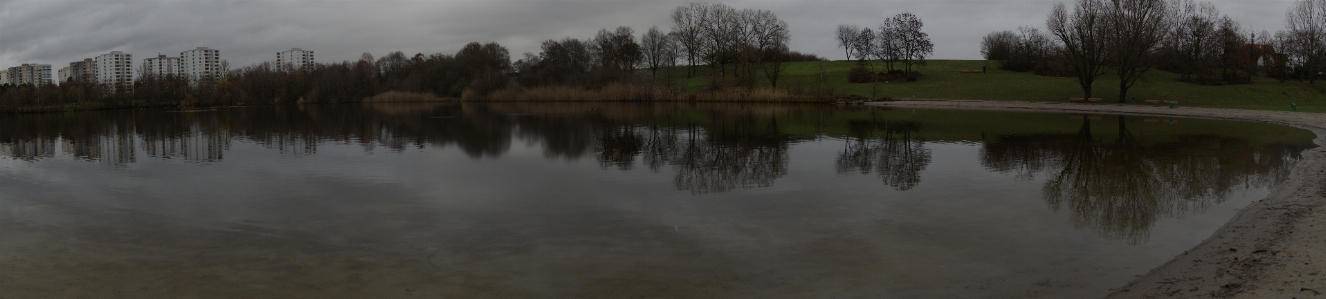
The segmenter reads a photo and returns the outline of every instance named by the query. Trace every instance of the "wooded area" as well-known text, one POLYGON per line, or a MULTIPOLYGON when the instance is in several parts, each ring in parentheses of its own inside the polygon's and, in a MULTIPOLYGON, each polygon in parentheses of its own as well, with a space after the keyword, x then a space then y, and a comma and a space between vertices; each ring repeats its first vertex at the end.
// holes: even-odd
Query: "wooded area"
POLYGON ((1249 84, 1254 76, 1261 74, 1282 81, 1296 79, 1315 83, 1326 66, 1326 0, 1300 0, 1286 15, 1286 29, 1273 35, 1266 31, 1252 32, 1227 15, 1222 15, 1213 3, 1188 0, 1077 0, 1071 7, 1058 3, 1046 21, 1048 36, 1037 27, 1023 26, 1016 32, 1007 30, 992 32, 981 40, 981 53, 986 59, 999 61, 1001 69, 1047 75, 1077 77, 1085 98, 1091 98, 1093 85, 1097 77, 1111 71, 1119 78, 1119 103, 1128 100, 1127 91, 1152 68, 1179 74, 1181 81, 1207 85, 1249 84))

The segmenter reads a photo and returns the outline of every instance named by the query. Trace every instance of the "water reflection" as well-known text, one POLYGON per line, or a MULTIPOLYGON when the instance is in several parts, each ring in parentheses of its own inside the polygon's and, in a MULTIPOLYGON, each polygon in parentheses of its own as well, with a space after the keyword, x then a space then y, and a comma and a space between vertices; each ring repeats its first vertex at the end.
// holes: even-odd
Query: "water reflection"
POLYGON ((1093 119, 1084 117, 1076 134, 1046 134, 1001 136, 984 144, 981 153, 982 164, 991 170, 1016 173, 1020 178, 1031 179, 1038 175, 1048 176, 1043 188, 1044 201, 1054 210, 1066 209, 1071 212, 1074 225, 1096 231, 1102 236, 1141 244, 1148 239, 1151 226, 1160 219, 1181 217, 1203 211, 1209 206, 1223 202, 1232 191, 1249 187, 1266 187, 1282 181, 1288 177, 1290 165, 1297 160, 1304 145, 1276 144, 1253 146, 1245 139, 1214 135, 1174 135, 1170 141, 1142 144, 1129 129, 1125 117, 1119 115, 1112 136, 1093 135, 1093 119))
POLYGON ((837 158, 837 168, 840 173, 858 171, 863 174, 876 173, 885 184, 900 191, 905 191, 916 187, 921 181, 920 173, 931 163, 932 154, 924 145, 924 139, 913 139, 913 133, 920 131, 920 125, 913 121, 889 121, 876 119, 873 112, 871 120, 848 120, 847 126, 851 136, 846 139, 846 146, 837 158))
MULTIPOLYGON (((1214 132, 1149 130, 1145 137, 1135 136, 1126 117, 1078 117, 1065 121, 1061 115, 1020 125, 990 126, 991 121, 954 112, 929 112, 931 117, 877 109, 841 109, 829 106, 798 106, 725 104, 659 105, 611 104, 488 104, 425 103, 416 104, 323 105, 268 108, 227 108, 197 111, 143 110, 27 115, 0 118, 0 155, 26 161, 49 159, 62 153, 78 160, 120 165, 135 163, 140 157, 201 163, 220 162, 236 142, 253 143, 291 157, 315 155, 322 143, 356 144, 366 151, 456 147, 473 159, 497 159, 511 152, 516 142, 537 146, 546 159, 593 159, 601 168, 627 171, 642 166, 654 172, 671 171, 674 188, 696 195, 772 186, 788 174, 790 145, 829 136, 845 142, 835 161, 838 173, 872 174, 894 191, 911 191, 923 182, 922 174, 936 159, 929 142, 979 144, 981 165, 991 171, 1014 174, 1019 180, 1044 180, 1042 195, 1050 209, 1071 212, 1073 224, 1111 238, 1144 243, 1155 221, 1198 213, 1241 189, 1270 186, 1285 179, 1299 152, 1313 145, 1306 139, 1250 142, 1249 134, 1218 134, 1214 132), (953 126, 970 117, 975 125, 953 126), (1058 130, 1076 125, 1076 131, 1058 130)), ((1149 122, 1134 125, 1169 126, 1149 122)))
POLYGON ((602 103, 486 104, 431 103, 403 105, 332 105, 213 109, 200 111, 136 110, 0 117, 0 156, 0 202, 0 268, 0 289, 35 290, 30 297, 72 297, 110 293, 143 298, 205 296, 251 298, 306 296, 512 298, 716 297, 1079 298, 1101 294, 1202 241, 1244 205, 1265 195, 1269 186, 1286 178, 1300 151, 1313 145, 1311 132, 1275 125, 1214 121, 1151 122, 1123 117, 1001 112, 859 109, 818 106, 713 104, 647 105, 602 103))

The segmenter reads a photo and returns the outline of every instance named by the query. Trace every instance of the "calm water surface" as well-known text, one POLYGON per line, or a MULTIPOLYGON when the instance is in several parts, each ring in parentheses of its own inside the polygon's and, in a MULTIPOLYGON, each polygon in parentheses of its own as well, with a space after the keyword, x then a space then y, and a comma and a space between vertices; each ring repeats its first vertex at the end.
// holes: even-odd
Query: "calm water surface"
POLYGON ((1267 195, 1269 187, 1286 179, 1301 150, 1313 147, 1311 132, 1283 126, 1206 120, 1033 113, 838 108, 832 106, 555 104, 380 104, 366 105, 118 111, 0 117, 0 298, 773 298, 1076 298, 1100 296, 1202 241, 1244 206, 1267 195))

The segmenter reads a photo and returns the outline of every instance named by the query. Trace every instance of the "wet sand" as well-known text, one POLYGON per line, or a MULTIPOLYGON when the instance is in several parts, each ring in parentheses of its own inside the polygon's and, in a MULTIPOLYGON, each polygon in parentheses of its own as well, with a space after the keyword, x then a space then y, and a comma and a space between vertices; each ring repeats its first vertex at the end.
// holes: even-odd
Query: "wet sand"
MULTIPOLYGON (((1290 179, 1279 186, 1267 197, 1244 208, 1228 223, 1202 243, 1112 292, 1106 298, 1326 298, 1326 147, 1318 147, 1304 152, 1290 179)), ((870 105, 904 108, 934 108, 1097 113, 1204 118, 1249 121, 1288 125, 1311 130, 1317 135, 1315 144, 1326 145, 1326 115, 1302 112, 1249 110, 1095 103, 977 101, 962 100, 918 100, 874 103, 870 105)))

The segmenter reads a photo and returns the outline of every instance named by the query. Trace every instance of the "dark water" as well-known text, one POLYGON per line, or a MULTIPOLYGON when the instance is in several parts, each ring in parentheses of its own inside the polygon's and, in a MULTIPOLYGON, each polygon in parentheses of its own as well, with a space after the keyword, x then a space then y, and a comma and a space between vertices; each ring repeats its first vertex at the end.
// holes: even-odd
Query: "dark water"
POLYGON ((1284 126, 1205 120, 1060 114, 928 110, 849 109, 829 106, 564 104, 522 105, 399 104, 191 110, 140 110, 0 117, 0 298, 1075 298, 1100 296, 1202 241, 1246 204, 1264 197, 1271 186, 1286 179, 1300 151, 1314 146, 1311 132, 1284 126))

